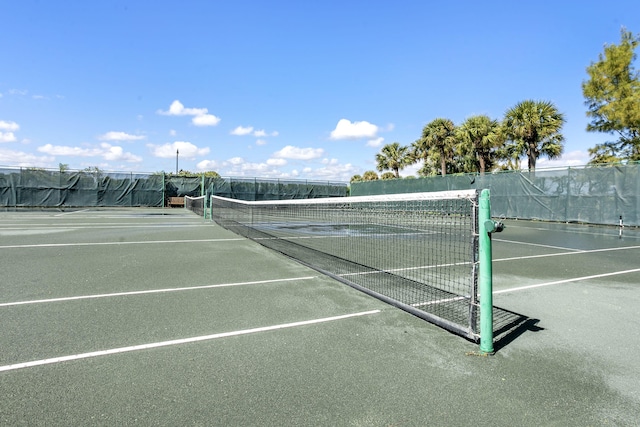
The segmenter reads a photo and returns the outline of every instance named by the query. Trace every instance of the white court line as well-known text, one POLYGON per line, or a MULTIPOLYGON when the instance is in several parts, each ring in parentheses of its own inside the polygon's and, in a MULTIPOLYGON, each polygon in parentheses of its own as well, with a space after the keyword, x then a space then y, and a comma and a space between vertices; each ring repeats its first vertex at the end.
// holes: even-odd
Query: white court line
POLYGON ((612 276, 631 273, 640 272, 640 268, 634 269, 614 272, 588 276, 586 276, 568 279, 556 281, 537 284, 513 288, 494 291, 493 290, 493 294, 497 294, 513 292, 524 290, 561 284, 573 282, 593 279, 612 276))
POLYGON ((81 210, 70 212, 65 212, 58 214, 52 216, 57 217, 69 215, 73 215, 78 213, 82 213, 90 211, 90 209, 83 209, 85 210, 81 210))
POLYGON ((63 247, 84 246, 94 246, 127 245, 131 245, 160 244, 183 243, 223 242, 234 241, 245 241, 245 238, 227 238, 223 239, 208 239, 186 240, 149 241, 116 242, 103 242, 81 243, 42 244, 18 245, 8 245, 0 246, 0 249, 31 248, 63 247))
POLYGON ((68 228, 83 229, 88 228, 92 229, 97 228, 151 228, 170 227, 174 228, 183 227, 205 226, 209 225, 201 221, 197 222, 171 223, 139 224, 141 223, 104 223, 100 224, 80 223, 60 223, 38 224, 13 223, 11 224, 0 224, 0 229, 22 229, 55 228, 68 228))
MULTIPOLYGON (((516 225, 509 223, 508 228, 518 228, 526 230, 533 230, 545 232, 561 233, 580 234, 591 235, 595 236, 616 237, 615 229, 620 227, 617 225, 611 225, 609 229, 615 232, 594 232, 584 231, 573 229, 574 230, 564 229, 553 229, 547 228, 529 227, 516 225)), ((640 237, 636 235, 631 235, 630 238, 636 238, 640 237)), ((634 226, 626 226, 625 224, 624 228, 631 228, 634 226)))
POLYGON ((356 317, 380 313, 382 310, 372 310, 370 311, 360 312, 343 315, 282 324, 269 326, 215 334, 181 339, 172 340, 118 348, 71 355, 1 366, 0 367, 0 372, 15 370, 31 367, 96 357, 163 347, 185 344, 216 339, 250 334, 309 325, 341 320, 356 317))
POLYGON ((571 251, 584 252, 584 250, 565 247, 555 246, 551 245, 537 244, 525 242, 514 241, 499 239, 493 239, 493 241, 497 241, 507 243, 517 244, 531 246, 542 247, 554 249, 567 250, 571 251))
POLYGON ((412 305, 410 306, 417 307, 432 305, 439 304, 449 302, 457 301, 465 299, 467 299, 470 297, 461 296, 457 296, 459 297, 455 297, 444 299, 436 300, 419 303, 410 304, 412 305))
POLYGON ((275 279, 258 281, 242 282, 222 284, 195 286, 191 287, 158 289, 102 294, 86 295, 82 296, 66 297, 36 300, 23 301, 4 303, 0 303, 0 307, 4 307, 22 305, 44 303, 70 301, 76 300, 104 298, 111 297, 163 293, 196 290, 217 288, 261 284, 284 282, 302 280, 308 280, 316 278, 318 276, 306 276, 302 277, 279 279, 275 279))
POLYGON ((626 247, 610 248, 597 249, 589 250, 585 250, 578 252, 571 252, 548 254, 533 255, 525 256, 493 259, 494 262, 503 261, 508 261, 539 258, 550 257, 562 256, 569 255, 579 255, 603 252, 615 251, 635 249, 640 249, 640 246, 624 246, 626 247))

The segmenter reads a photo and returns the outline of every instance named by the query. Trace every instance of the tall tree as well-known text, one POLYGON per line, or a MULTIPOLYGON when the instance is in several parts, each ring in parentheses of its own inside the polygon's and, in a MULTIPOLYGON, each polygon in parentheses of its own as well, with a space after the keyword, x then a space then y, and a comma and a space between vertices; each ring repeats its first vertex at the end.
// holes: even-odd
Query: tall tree
POLYGON ((564 138, 561 132, 562 127, 565 121, 563 114, 559 112, 552 102, 546 101, 525 100, 517 104, 506 112, 503 124, 505 135, 517 152, 524 154, 528 157, 528 169, 531 171, 535 170, 537 160, 540 155, 544 155, 551 159, 559 157, 562 153, 564 138))
POLYGON ((588 151, 592 157, 590 163, 604 163, 613 162, 625 159, 632 160, 640 160, 640 74, 634 69, 633 64, 636 58, 635 50, 640 42, 640 36, 636 37, 629 31, 622 28, 620 45, 605 45, 603 54, 599 54, 599 60, 587 67, 589 79, 582 84, 583 93, 588 110, 586 114, 592 121, 587 126, 587 131, 608 133, 617 135, 617 141, 612 141, 597 145, 588 151))
POLYGON ((391 170, 396 178, 400 178, 399 171, 412 163, 413 159, 407 146, 402 146, 397 142, 385 145, 379 154, 376 154, 377 168, 378 171, 391 170))
POLYGON ((413 153, 414 159, 420 159, 424 160, 425 166, 429 163, 429 157, 434 154, 438 155, 440 160, 440 172, 443 177, 447 172, 447 162, 451 162, 453 158, 455 143, 456 143, 455 126, 453 122, 449 119, 443 118, 437 118, 423 127, 422 137, 413 143, 413 153))
POLYGON ((493 167, 496 156, 496 151, 504 142, 503 134, 499 122, 485 115, 476 115, 468 118, 457 129, 458 139, 460 146, 461 152, 472 156, 472 161, 478 165, 476 169, 482 174, 493 167))

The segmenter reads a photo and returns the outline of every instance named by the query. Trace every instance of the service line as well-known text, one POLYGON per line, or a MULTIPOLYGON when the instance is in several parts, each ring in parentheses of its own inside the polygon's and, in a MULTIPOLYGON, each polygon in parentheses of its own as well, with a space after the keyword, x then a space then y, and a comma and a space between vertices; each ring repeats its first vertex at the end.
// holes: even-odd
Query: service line
POLYGON ((197 342, 257 333, 297 327, 328 322, 369 315, 380 313, 382 310, 370 310, 372 311, 359 312, 336 316, 282 324, 208 335, 165 341, 98 351, 38 360, 27 362, 8 365, 0 366, 0 372, 9 371, 44 365, 59 363, 96 357, 145 350, 155 348, 186 344, 197 342))
POLYGON ((493 294, 497 294, 514 292, 536 288, 568 283, 587 280, 612 276, 632 273, 636 272, 640 272, 640 268, 627 270, 600 274, 573 278, 549 282, 536 284, 513 288, 499 290, 497 291, 493 291, 493 294))
POLYGON ((240 286, 273 283, 307 280, 315 279, 318 276, 305 276, 303 277, 287 278, 245 282, 230 283, 198 286, 177 288, 168 288, 114 293, 87 295, 36 300, 20 301, 16 302, 0 303, 0 307, 4 307, 44 303, 72 301, 77 300, 105 298, 112 297, 162 293, 177 292, 195 290, 240 286))

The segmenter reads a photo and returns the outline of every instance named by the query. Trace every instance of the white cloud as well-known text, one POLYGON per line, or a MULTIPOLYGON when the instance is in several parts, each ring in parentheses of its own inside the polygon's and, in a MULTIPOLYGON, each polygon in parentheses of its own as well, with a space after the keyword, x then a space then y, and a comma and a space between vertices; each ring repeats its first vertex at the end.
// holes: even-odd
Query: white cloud
POLYGON ((19 126, 16 122, 10 121, 0 121, 0 143, 13 142, 18 141, 14 133, 15 131, 19 130, 19 126))
POLYGON ((99 147, 91 147, 87 148, 67 146, 55 146, 51 144, 47 144, 37 148, 37 151, 54 156, 92 157, 101 157, 106 160, 111 161, 120 160, 130 162, 142 162, 142 157, 124 151, 122 147, 116 146, 106 143, 101 143, 99 147))
POLYGON ((24 96, 28 94, 28 90, 10 89, 9 92, 9 94, 13 95, 17 95, 24 96))
POLYGON ((378 137, 378 138, 367 141, 366 145, 372 147, 380 147, 382 144, 384 140, 384 138, 382 137, 378 137))
POLYGON ((208 109, 204 108, 185 108, 183 104, 178 100, 174 100, 167 111, 158 110, 158 114, 172 116, 194 116, 203 115, 208 113, 208 109))
POLYGON ((112 161, 123 161, 135 163, 143 161, 142 157, 133 154, 128 152, 124 152, 123 148, 119 146, 113 146, 107 143, 102 143, 100 148, 104 151, 101 155, 105 160, 112 161))
POLYGON ((377 126, 366 121, 352 122, 346 119, 340 119, 336 127, 331 133, 330 137, 334 140, 347 139, 374 138, 378 132, 378 128, 377 126))
MULTIPOLYGON (((559 159, 550 160, 544 157, 539 158, 536 163, 536 168, 566 167, 582 166, 586 165, 589 161, 589 156, 588 152, 578 150, 563 154, 559 159)), ((526 158, 522 163, 524 168, 527 166, 526 158)))
POLYGON ((19 126, 16 122, 12 122, 4 121, 0 120, 0 130, 2 130, 12 132, 19 130, 19 126))
POLYGON ((257 141, 256 139, 256 145, 260 146, 268 144, 267 143, 267 141, 262 139, 258 139, 257 141))
POLYGON ((198 115, 194 117, 193 116, 192 123, 196 126, 215 126, 219 123, 221 119, 211 114, 205 114, 201 115, 198 115))
POLYGON ((400 176, 403 177, 412 176, 417 177, 419 176, 418 171, 422 168, 423 164, 424 163, 420 162, 415 164, 409 165, 402 170, 399 171, 400 176))
POLYGON ((0 132, 0 143, 9 142, 15 142, 17 139, 14 134, 13 132, 0 132))
POLYGON ((55 146, 51 144, 47 144, 37 148, 37 151, 47 154, 55 156, 66 156, 89 157, 99 156, 102 152, 99 148, 86 148, 66 146, 55 146))
POLYGON ((294 159, 301 160, 308 160, 318 158, 322 156, 324 152, 324 150, 320 148, 315 149, 313 148, 302 148, 291 146, 289 145, 278 151, 274 153, 273 157, 276 158, 294 159))
POLYGON ((253 136, 257 137, 258 138, 266 137, 268 136, 275 137, 279 135, 279 133, 278 131, 274 131, 270 133, 268 133, 264 130, 260 129, 262 130, 255 130, 257 131, 253 132, 253 136))
POLYGON ((176 130, 171 129, 169 132, 169 135, 172 136, 176 136, 177 134, 176 130))
POLYGON ((279 132, 275 131, 268 133, 263 129, 255 130, 252 126, 242 127, 244 126, 239 126, 230 132, 233 136, 234 135, 242 136, 251 134, 255 137, 262 138, 270 136, 274 137, 279 135, 279 132))
POLYGON ((204 160, 196 164, 196 166, 197 170, 202 171, 208 171, 217 169, 219 166, 218 162, 214 160, 204 160))
POLYGON ((266 163, 243 163, 240 168, 238 172, 239 176, 256 176, 267 177, 282 176, 282 173, 266 163))
POLYGON ((157 113, 161 115, 174 116, 193 116, 192 123, 197 126, 214 126, 218 124, 221 119, 209 113, 207 108, 187 108, 178 100, 174 100, 167 111, 158 110, 157 113))
POLYGON ((37 156, 32 153, 29 153, 11 150, 0 149, 0 164, 7 164, 22 167, 35 167, 33 166, 43 167, 43 165, 52 164, 55 159, 51 156, 37 156))
POLYGON ((210 150, 208 147, 200 148, 190 142, 182 141, 177 141, 170 144, 169 143, 161 145, 147 144, 147 146, 155 157, 166 158, 175 158, 177 150, 180 158, 194 159, 198 156, 202 156, 208 154, 210 150))
POLYGON ((270 166, 283 166, 287 164, 287 160, 280 158, 270 158, 272 159, 268 159, 266 163, 270 166))
POLYGON ((304 173, 316 179, 335 181, 349 181, 351 177, 357 173, 356 168, 350 163, 344 164, 340 164, 335 159, 331 159, 325 166, 314 170, 309 170, 305 169, 304 173))
POLYGON ((252 130, 253 132, 253 127, 250 126, 246 127, 239 126, 230 132, 233 135, 241 136, 251 134, 252 130))
POLYGON ((132 141, 145 139, 145 136, 141 135, 133 135, 122 132, 111 131, 97 137, 99 140, 108 141, 132 141))
POLYGON ((262 163, 247 162, 242 157, 234 157, 220 163, 212 160, 200 162, 197 166, 199 170, 215 170, 219 173, 226 176, 241 176, 271 178, 291 178, 294 174, 281 171, 278 167, 286 164, 286 160, 282 159, 270 159, 262 163))

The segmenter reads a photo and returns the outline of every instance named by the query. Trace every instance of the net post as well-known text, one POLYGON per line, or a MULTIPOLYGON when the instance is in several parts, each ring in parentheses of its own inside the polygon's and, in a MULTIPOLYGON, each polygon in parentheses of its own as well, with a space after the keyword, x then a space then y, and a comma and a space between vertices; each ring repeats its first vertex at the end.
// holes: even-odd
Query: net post
POLYGON ((484 189, 480 193, 478 218, 479 224, 479 282, 480 302, 480 351, 486 353, 494 353, 493 340, 493 307, 492 284, 492 253, 491 236, 490 234, 493 230, 490 209, 490 189, 484 189))

